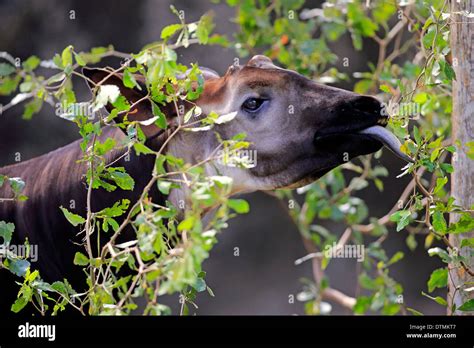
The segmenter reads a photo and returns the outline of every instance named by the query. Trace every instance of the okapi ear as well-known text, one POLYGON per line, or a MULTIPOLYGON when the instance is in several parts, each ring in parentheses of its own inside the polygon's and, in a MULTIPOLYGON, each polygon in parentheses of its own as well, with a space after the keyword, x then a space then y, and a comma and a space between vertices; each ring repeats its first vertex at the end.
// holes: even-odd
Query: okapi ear
POLYGON ((200 70, 203 76, 204 80, 207 80, 220 78, 220 76, 215 70, 208 68, 204 67, 200 67, 200 70))
MULTIPOLYGON (((214 70, 209 68, 203 67, 199 67, 199 69, 204 80, 218 79, 221 76, 214 70)), ((184 79, 187 77, 190 70, 189 68, 189 70, 181 74, 177 75, 177 78, 180 79, 184 79)))
POLYGON ((266 56, 262 55, 255 55, 250 59, 246 65, 252 67, 260 68, 265 69, 275 69, 275 68, 279 69, 279 67, 275 65, 274 64, 272 60, 266 56))
MULTIPOLYGON (((88 85, 91 90, 95 88, 97 84, 106 85, 114 85, 118 87, 122 96, 126 98, 131 105, 135 104, 128 113, 127 116, 128 121, 145 121, 154 117, 152 111, 152 107, 150 101, 147 99, 143 99, 146 95, 146 87, 143 80, 136 75, 136 79, 141 88, 141 91, 137 88, 128 88, 123 83, 123 74, 115 73, 101 69, 95 68, 83 68, 82 73, 86 76, 88 85)), ((160 131, 160 128, 153 124, 149 125, 141 125, 140 126, 147 138, 154 136, 160 131)), ((105 106, 109 113, 114 107, 109 104, 105 106)), ((124 115, 118 117, 122 123, 124 115)))

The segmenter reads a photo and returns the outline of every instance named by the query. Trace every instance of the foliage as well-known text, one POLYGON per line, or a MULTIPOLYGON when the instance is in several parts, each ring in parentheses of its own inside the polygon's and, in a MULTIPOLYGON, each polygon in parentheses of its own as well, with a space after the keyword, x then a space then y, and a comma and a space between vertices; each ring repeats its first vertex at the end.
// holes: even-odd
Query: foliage
MULTIPOLYGON (((221 36, 210 34, 213 28, 212 17, 206 14, 196 23, 185 23, 176 9, 172 7, 181 22, 163 28, 160 41, 148 45, 135 55, 118 52, 112 47, 97 47, 88 52, 76 52, 73 46, 68 46, 51 60, 43 61, 33 55, 17 67, 8 53, 1 54, 7 61, 0 66, 2 76, 1 95, 9 95, 20 91, 3 110, 27 100, 22 117, 29 120, 46 103, 54 106, 59 102, 63 111, 60 116, 76 124, 81 136, 82 161, 88 165, 86 180, 88 188, 87 216, 81 216, 63 207, 59 207, 68 221, 85 235, 83 252, 77 252, 72 262, 84 269, 88 287, 87 292, 77 293, 66 279, 49 284, 43 281, 38 271, 27 261, 9 253, 1 266, 24 278, 16 301, 11 308, 13 312, 19 312, 30 303, 42 314, 56 314, 70 305, 83 314, 128 314, 137 309, 136 298, 144 298, 148 301, 143 313, 153 315, 170 313, 170 308, 160 303, 160 295, 181 293, 181 313, 185 315, 197 292, 209 291, 201 265, 216 242, 216 234, 227 225, 226 221, 237 213, 246 213, 249 207, 244 200, 228 199, 232 184, 231 178, 221 176, 205 177, 202 165, 216 158, 211 158, 192 166, 180 159, 163 153, 164 146, 156 152, 147 146, 141 126, 154 123, 163 130, 169 127, 160 106, 186 100, 191 103, 200 95, 203 82, 197 65, 185 66, 177 62, 176 49, 194 44, 226 43, 221 36), (80 70, 86 65, 99 63, 105 56, 126 59, 118 68, 109 71, 113 73, 122 72, 124 86, 140 88, 134 74, 138 73, 146 77, 147 98, 152 102, 154 116, 151 120, 129 122, 126 117, 133 108, 116 86, 99 83, 93 89, 93 97, 87 104, 96 112, 109 103, 114 107, 106 118, 93 118, 88 112, 91 108, 78 108, 72 82, 73 75, 87 79, 80 70), (99 211, 91 211, 90 198, 97 189, 130 191, 134 189, 135 181, 125 169, 106 162, 106 156, 117 150, 122 150, 127 154, 134 150, 137 155, 155 155, 155 164, 151 178, 137 202, 131 205, 129 200, 123 199, 99 211), (178 218, 179 209, 168 202, 162 207, 150 199, 149 192, 154 185, 165 195, 174 187, 186 184, 192 194, 183 219, 178 218), (117 122, 112 126, 122 128, 127 135, 126 142, 120 143, 113 139, 99 140, 104 125, 113 119, 117 122), (134 228, 136 239, 120 244, 116 241, 127 225, 134 228), (99 238, 105 234, 108 241, 97 250, 92 250, 91 238, 99 238), (47 78, 36 73, 39 67, 60 71, 47 78), (216 206, 215 212, 206 224, 202 219, 204 213, 216 206), (175 175, 180 175, 186 180, 177 180, 175 175), (186 72, 186 78, 176 78, 186 72), (118 115, 123 115, 123 122, 119 121, 118 115), (122 269, 129 269, 124 277, 122 269)), ((213 114, 198 121, 185 117, 185 123, 173 130, 173 135, 179 131, 203 124, 209 127, 218 122, 227 122, 213 114)), ((7 200, 24 200, 21 190, 25 185, 20 179, 0 176, 1 184, 9 184, 15 195, 7 200)), ((241 134, 232 139, 221 140, 220 146, 233 150, 248 146, 241 134)), ((1 221, 0 226, 4 247, 9 245, 15 225, 1 221)), ((196 107, 191 110, 197 114, 196 107)))

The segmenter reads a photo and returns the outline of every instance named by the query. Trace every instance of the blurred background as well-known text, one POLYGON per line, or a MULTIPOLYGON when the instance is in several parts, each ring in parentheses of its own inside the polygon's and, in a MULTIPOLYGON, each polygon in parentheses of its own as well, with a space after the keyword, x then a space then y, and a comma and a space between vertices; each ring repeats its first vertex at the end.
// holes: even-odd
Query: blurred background
MULTIPOLYGON (((303 303, 293 299, 302 288, 302 279, 312 277, 310 261, 295 267, 294 261, 306 254, 300 235, 278 200, 264 193, 244 195, 251 205, 251 213, 231 220, 229 228, 219 235, 219 242, 204 265, 207 283, 213 290, 215 298, 206 293, 199 294, 196 303, 200 307, 194 311, 199 315, 258 314, 264 315, 304 314, 303 303)), ((231 36, 238 29, 232 20, 235 10, 224 3, 216 4, 206 0, 191 1, 145 0, 96 1, 86 0, 26 0, 22 1, 0 0, 0 51, 5 51, 23 60, 33 54, 47 60, 68 45, 73 45, 77 51, 87 51, 92 47, 112 44, 118 51, 137 52, 146 44, 159 39, 161 28, 177 21, 169 9, 171 3, 179 10, 184 10, 187 22, 198 20, 203 13, 212 10, 215 14, 216 28, 214 32, 231 36)), ((17 106, 0 115, 0 166, 12 163, 20 156, 22 161, 41 155, 79 138, 75 124, 55 116, 53 109, 47 106, 30 121, 21 120, 22 106, 17 106)), ((406 246, 404 232, 397 233, 392 227, 388 240, 384 244, 389 257, 397 250, 405 251, 405 258, 391 268, 391 275, 403 285, 405 304, 426 314, 445 314, 444 309, 420 294, 421 290, 426 291, 426 283, 432 270, 441 265, 437 259, 430 258, 423 249, 424 238, 418 239, 418 248, 412 253, 406 246)), ((372 186, 363 191, 361 197, 367 202, 372 216, 382 216, 390 210, 406 185, 406 179, 395 179, 404 164, 386 151, 379 161, 389 169, 390 175, 384 179, 385 191, 381 193, 372 186)), ((179 51, 181 63, 196 62, 222 73, 232 64, 236 54, 232 48, 193 45, 187 49, 179 51)), ((336 259, 331 262, 327 271, 332 286, 354 297, 357 281, 355 260, 336 259)), ((370 42, 364 43, 364 50, 354 55, 349 37, 343 37, 333 49, 341 57, 350 57, 351 66, 342 68, 342 61, 338 67, 348 73, 366 70, 368 62, 376 62, 377 51, 370 42)), ((78 100, 89 99, 88 90, 81 80, 76 82, 78 100)), ((178 306, 178 297, 174 296, 165 300, 176 314, 178 306)), ((333 233, 342 234, 342 226, 324 224, 333 233)), ((319 8, 322 1, 307 1, 305 8, 319 8)), ((346 310, 335 305, 333 310, 334 314, 351 314, 346 310)), ((102 62, 116 67, 119 63, 117 59, 102 62)), ((338 86, 351 89, 351 83, 338 86)), ((0 99, 0 103, 6 104, 8 100, 0 99)))

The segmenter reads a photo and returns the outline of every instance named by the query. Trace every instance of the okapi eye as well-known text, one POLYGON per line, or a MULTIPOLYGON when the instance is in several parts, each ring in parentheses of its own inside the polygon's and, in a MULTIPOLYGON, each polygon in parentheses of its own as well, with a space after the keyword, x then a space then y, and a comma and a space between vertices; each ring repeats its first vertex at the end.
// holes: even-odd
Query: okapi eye
POLYGON ((257 98, 249 98, 243 103, 242 108, 244 110, 250 112, 254 112, 258 111, 265 101, 265 99, 257 98))

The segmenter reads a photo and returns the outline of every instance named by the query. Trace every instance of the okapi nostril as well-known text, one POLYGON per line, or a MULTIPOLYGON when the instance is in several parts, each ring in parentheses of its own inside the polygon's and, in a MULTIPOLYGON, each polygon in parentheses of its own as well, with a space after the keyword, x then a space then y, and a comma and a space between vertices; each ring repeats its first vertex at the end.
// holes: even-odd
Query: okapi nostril
POLYGON ((355 109, 359 111, 372 114, 376 114, 382 116, 382 112, 383 108, 382 103, 375 98, 367 96, 363 96, 359 97, 351 103, 351 106, 355 109))

